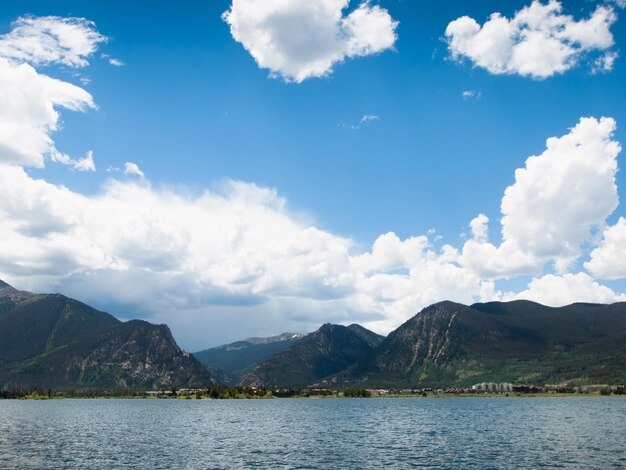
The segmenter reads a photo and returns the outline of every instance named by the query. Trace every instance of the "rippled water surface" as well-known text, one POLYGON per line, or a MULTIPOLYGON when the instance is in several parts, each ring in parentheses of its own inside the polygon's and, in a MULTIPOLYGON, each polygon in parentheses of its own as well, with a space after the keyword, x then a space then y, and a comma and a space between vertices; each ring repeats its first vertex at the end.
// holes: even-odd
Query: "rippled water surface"
POLYGON ((0 468, 382 468, 424 467, 429 468, 626 468, 626 398, 601 398, 349 399, 215 400, 104 400, 0 401, 0 468))

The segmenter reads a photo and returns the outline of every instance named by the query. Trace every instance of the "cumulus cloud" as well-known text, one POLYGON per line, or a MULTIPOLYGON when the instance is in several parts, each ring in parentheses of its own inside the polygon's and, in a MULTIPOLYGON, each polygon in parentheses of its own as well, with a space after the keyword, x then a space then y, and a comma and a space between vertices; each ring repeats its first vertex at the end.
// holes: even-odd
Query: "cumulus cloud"
POLYGON ((515 74, 542 79, 567 71, 589 57, 599 56, 595 69, 611 70, 617 54, 612 48, 615 42, 610 29, 617 18, 615 11, 610 5, 599 5, 588 19, 575 20, 573 16, 563 14, 562 4, 556 0, 551 0, 545 4, 537 0, 533 0, 530 6, 525 7, 509 19, 498 13, 493 13, 482 26, 473 18, 466 16, 454 20, 447 26, 445 34, 452 57, 457 60, 468 59, 476 66, 483 68, 494 74, 515 74))
POLYGON ((609 52, 599 57, 594 61, 592 69, 592 73, 604 73, 612 71, 615 62, 618 57, 618 52, 609 52))
POLYGON ((606 279, 615 279, 626 278, 626 258, 623 253, 626 253, 626 219, 621 216, 616 224, 605 228, 602 241, 591 253, 591 259, 585 263, 585 268, 597 278, 606 279))
POLYGON ((72 159, 71 157, 56 150, 51 151, 51 160, 54 162, 69 166, 73 169, 79 171, 89 171, 93 172, 97 170, 93 159, 93 152, 88 151, 85 157, 78 159, 72 159))
POLYGON ((603 226, 606 219, 618 206, 618 197, 615 177, 617 170, 617 157, 621 150, 619 143, 611 139, 617 126, 612 118, 581 118, 578 124, 567 134, 561 137, 554 137, 547 140, 547 148, 541 155, 528 158, 525 168, 515 171, 515 183, 506 189, 502 202, 502 230, 504 239, 515 241, 522 251, 541 258, 555 259, 559 267, 565 268, 580 255, 580 244, 590 239, 593 230, 603 226))
POLYGON ((622 301, 626 301, 626 295, 617 293, 593 280, 588 274, 582 272, 574 274, 555 275, 551 274, 531 280, 527 290, 517 293, 509 293, 504 296, 503 300, 516 300, 520 299, 531 300, 547 305, 557 307, 577 302, 598 303, 610 303, 622 301))
POLYGON ((94 23, 83 18, 66 18, 54 16, 40 17, 25 16, 18 19, 12 24, 12 30, 7 34, 0 36, 0 56, 13 60, 19 63, 29 63, 35 66, 54 64, 61 64, 72 67, 83 67, 88 65, 88 57, 96 51, 99 43, 106 42, 107 38, 97 31, 94 23))
POLYGON ((58 153, 50 134, 58 129, 59 115, 55 108, 63 108, 75 111, 82 111, 95 106, 91 95, 81 88, 66 82, 54 79, 39 73, 29 64, 15 64, 0 56, 0 162, 7 162, 26 166, 43 167, 45 156, 58 153))
MULTIPOLYGON (((498 246, 489 241, 489 218, 481 213, 469 223, 472 237, 464 243, 460 251, 450 246, 444 247, 447 254, 416 256, 420 248, 425 251, 429 245, 428 239, 416 237, 401 242, 389 234, 377 240, 371 253, 355 258, 363 272, 409 268, 409 275, 403 278, 406 297, 399 296, 397 302, 410 298, 413 303, 423 300, 409 294, 410 287, 422 286, 422 291, 446 284, 445 278, 428 279, 430 272, 445 272, 448 276, 456 275, 454 282, 465 287, 455 292, 466 292, 481 300, 525 298, 553 305, 561 305, 577 301, 612 302, 626 298, 597 282, 586 273, 568 272, 583 253, 582 245, 595 242, 609 215, 617 208, 618 199, 616 183, 617 159, 622 147, 612 138, 617 124, 610 118, 583 118, 565 135, 548 139, 544 153, 527 159, 525 167, 516 170, 514 183, 505 190, 501 206, 502 241, 498 246), (523 292, 502 294, 495 288, 494 279, 511 278, 523 274, 536 276, 523 292), (557 273, 544 274, 552 261, 557 273), (436 262, 423 267, 424 258, 436 262), (421 281, 412 285, 409 279, 421 281)), ((584 265, 594 275, 609 279, 626 278, 626 265, 619 254, 626 248, 626 221, 622 218, 615 226, 605 228, 603 243, 591 253, 591 260, 584 265)), ((388 273, 382 276, 389 281, 388 273)))
POLYGON ((84 111, 95 106, 91 95, 80 87, 39 73, 32 65, 61 64, 74 67, 87 66, 87 59, 104 39, 95 29, 94 24, 83 19, 50 17, 37 18, 25 17, 16 21, 11 32, 0 37, 0 162, 43 168, 46 155, 55 161, 73 166, 77 170, 95 170, 91 154, 81 160, 74 160, 56 149, 51 134, 57 130, 59 121, 58 107, 74 111, 84 111))
POLYGON ((138 277, 132 300, 139 303, 152 294, 157 301, 174 296, 182 282, 191 296, 208 303, 239 303, 243 297, 255 302, 262 302, 266 296, 330 299, 345 295, 354 285, 347 254, 351 242, 293 219, 285 210, 285 201, 272 190, 237 182, 229 182, 221 193, 204 193, 194 197, 152 189, 148 182, 136 183, 110 180, 98 196, 88 197, 28 176, 23 169, 13 166, 0 166, 0 230, 3 242, 0 252, 0 263, 4 275, 46 279, 51 276, 81 278, 87 283, 98 273, 125 278, 134 274, 138 277), (161 290, 161 283, 169 284, 172 290, 161 290), (139 280, 138 272, 145 276, 146 282, 139 280))
MULTIPOLYGON (((33 291, 60 291, 99 305, 113 304, 137 316, 150 317, 196 336, 200 324, 212 330, 229 315, 242 324, 270 334, 286 329, 308 331, 323 321, 360 322, 381 332, 390 331, 427 304, 447 299, 466 303, 522 297, 553 304, 587 301, 608 302, 624 298, 586 274, 568 272, 583 252, 582 245, 602 239, 585 266, 593 276, 611 279, 626 276, 626 267, 618 260, 626 242, 626 222, 622 218, 615 226, 605 227, 606 219, 617 206, 616 170, 620 145, 612 138, 617 124, 611 118, 584 118, 565 135, 548 139, 546 151, 530 158, 515 174, 515 181, 504 193, 501 206, 501 243, 490 242, 489 217, 481 213, 469 223, 472 237, 459 247, 434 244, 435 231, 402 239, 392 232, 380 235, 369 250, 356 250, 354 241, 324 230, 288 210, 286 200, 273 189, 235 181, 225 182, 220 190, 199 192, 154 188, 136 163, 126 162, 123 168, 108 168, 112 174, 136 175, 140 178, 110 179, 94 194, 85 195, 27 174, 25 167, 43 167, 45 158, 78 171, 95 171, 92 152, 75 159, 57 149, 51 136, 59 124, 59 108, 80 111, 96 107, 91 96, 80 87, 40 74, 32 64, 55 63, 82 67, 93 51, 75 40, 76 27, 67 41, 46 32, 65 48, 54 54, 47 48, 14 46, 16 37, 42 39, 36 33, 8 33, 13 45, 0 60, 0 277, 33 291), (535 277, 524 292, 503 294, 497 288, 495 280, 528 273, 535 277)), ((340 16, 347 3, 326 1, 315 5, 322 18, 330 4, 336 5, 334 27, 350 52, 329 63, 328 68, 345 57, 374 52, 371 21, 387 12, 365 3, 346 16, 340 16)), ((273 0, 253 5, 268 22, 284 27, 279 13, 309 12, 313 5, 273 0)), ((226 17, 230 24, 247 7, 254 4, 236 0, 226 17)), ((306 78, 310 61, 300 61, 304 75, 275 71, 296 81, 306 78)), ((93 23, 75 20, 63 25, 93 27, 93 23)), ((360 126, 378 119, 375 115, 363 115, 360 126)), ((34 28, 38 22, 32 17, 22 25, 34 28)), ((97 47, 97 35, 90 42, 97 47)))
POLYGON ((124 166, 124 174, 129 175, 133 175, 138 176, 141 178, 145 177, 143 172, 136 163, 132 162, 126 162, 124 166))
POLYGON ((384 330, 394 327, 421 306, 447 297, 471 303, 481 291, 481 279, 456 264, 458 254, 450 245, 436 251, 425 236, 401 240, 393 233, 380 236, 369 253, 353 254, 353 241, 320 229, 288 213, 285 200, 273 190, 231 180, 218 192, 205 192, 196 196, 153 188, 145 179, 138 182, 109 180, 97 195, 86 196, 32 177, 19 167, 0 164, 0 277, 35 290, 60 290, 87 300, 114 299, 146 314, 170 314, 169 323, 177 325, 176 312, 181 310, 237 308, 248 304, 258 310, 270 305, 286 319, 301 315, 309 320, 364 321, 384 330))
POLYGON ((469 225, 473 236, 473 240, 479 243, 483 243, 488 241, 488 225, 489 219, 485 214, 480 214, 471 221, 469 225))
POLYGON ((261 68, 269 69, 271 76, 279 76, 288 81, 299 83, 309 78, 330 75, 334 65, 348 58, 371 55, 392 48, 397 38, 395 31, 398 24, 385 9, 365 1, 349 14, 344 14, 350 0, 321 0, 313 2, 306 0, 233 0, 230 9, 223 14, 223 20, 229 24, 232 37, 244 46, 261 68))
MULTIPOLYGON (((434 233, 402 239, 392 232, 379 236, 368 251, 356 253, 353 241, 321 229, 289 212, 286 201, 275 190, 230 180, 218 191, 206 191, 201 194, 154 188, 147 179, 119 181, 111 178, 95 195, 86 196, 29 176, 20 166, 0 165, 0 277, 36 291, 60 291, 100 305, 113 303, 137 314, 169 323, 176 331, 180 328, 199 341, 208 337, 193 330, 193 319, 212 330, 225 321, 236 332, 236 325, 229 323, 226 312, 260 332, 269 318, 286 327, 306 331, 322 321, 358 321, 381 332, 390 331, 424 306, 445 299, 466 302, 527 298, 553 305, 578 301, 609 302, 624 298, 585 273, 543 274, 549 259, 569 259, 578 255, 580 242, 589 238, 590 227, 603 223, 606 213, 615 206, 614 178, 619 145, 610 139, 616 123, 612 120, 584 118, 567 135, 549 139, 545 153, 528 159, 526 167, 516 171, 516 181, 505 193, 502 206, 503 241, 498 247, 489 241, 489 218, 481 213, 469 223, 472 237, 459 249, 448 244, 436 249, 430 238, 434 233), (502 294, 492 280, 522 273, 534 273, 535 277, 524 292, 502 294), (553 236, 568 241, 562 246, 553 242, 553 236), (528 217, 526 227, 515 219, 528 217), (572 222, 577 217, 583 228, 572 222)), ((601 272, 600 260, 619 252, 621 239, 607 229, 604 242, 614 251, 603 258, 597 250, 590 272, 601 272)))
POLYGON ((426 236, 414 237, 402 241, 395 233, 392 232, 379 236, 373 245, 371 252, 355 257, 353 261, 354 265, 360 270, 365 273, 387 271, 414 266, 423 256, 424 251, 429 247, 429 240, 426 236))
MULTIPOLYGON (((60 291, 100 305, 113 303, 137 315, 159 320, 194 337, 193 322, 215 330, 227 311, 250 327, 267 328, 267 318, 277 323, 276 331, 287 328, 305 331, 324 321, 345 322, 358 321, 381 332, 390 331, 424 306, 445 299, 466 302, 527 298, 554 305, 582 301, 608 302, 624 298, 584 273, 544 274, 547 261, 578 257, 580 243, 589 238, 591 227, 602 224, 607 213, 615 206, 614 178, 619 145, 610 139, 616 124, 610 119, 583 118, 567 135, 549 139, 545 153, 528 159, 526 167, 516 171, 516 182, 505 191, 502 207, 503 240, 498 246, 489 241, 489 218, 481 213, 469 223, 472 236, 460 249, 448 244, 437 249, 431 239, 434 232, 402 239, 392 232, 379 236, 368 251, 356 251, 354 241, 320 229, 287 209, 287 202, 276 190, 228 180, 221 189, 193 195, 188 191, 153 188, 148 180, 109 180, 96 194, 88 196, 31 177, 21 167, 0 163, 0 277, 34 291, 60 291), (493 279, 531 273, 535 277, 524 292, 502 294, 493 279), (563 244, 552 243, 554 237, 567 241, 563 244)), ((588 267, 591 273, 609 272, 603 264, 612 257, 619 260, 625 222, 621 219, 616 228, 604 231, 604 244, 595 251, 588 267)))
POLYGON ((515 183, 506 189, 501 204, 502 243, 498 248, 486 240, 486 219, 479 217, 472 222, 473 240, 467 242, 463 249, 463 262, 487 277, 509 277, 515 274, 535 274, 549 261, 554 261, 558 271, 565 272, 573 262, 580 257, 582 244, 591 240, 595 232, 603 227, 607 217, 618 207, 618 197, 615 177, 617 170, 617 157, 621 150, 620 144, 612 139, 617 124, 610 118, 581 118, 578 124, 565 136, 549 138, 546 143, 547 148, 541 155, 528 157, 524 168, 515 171, 515 183))
POLYGON ((472 271, 478 274, 481 278, 491 280, 496 279, 509 278, 521 275, 540 272, 545 264, 545 261, 523 251, 519 247, 514 241, 503 241, 498 247, 487 240, 479 240, 473 239, 467 241, 463 246, 460 260, 463 266, 472 271))
POLYGON ((2 249, 2 266, 40 266, 39 274, 71 274, 84 270, 140 271, 176 275, 183 273, 192 274, 202 282, 236 293, 240 290, 256 295, 277 289, 287 295, 291 292, 309 292, 309 296, 323 295, 315 289, 330 291, 342 284, 340 276, 333 277, 335 263, 328 262, 335 256, 342 256, 349 245, 348 241, 293 220, 284 209, 285 201, 272 190, 238 182, 229 182, 219 194, 206 192, 195 197, 187 197, 173 192, 155 190, 147 182, 135 183, 110 180, 98 196, 88 197, 31 177, 21 167, 1 166, 2 230, 8 240, 15 240, 15 252, 6 242, 2 249), (41 251, 57 253, 68 261, 60 268, 53 262, 47 265, 41 251), (324 277, 325 288, 305 281, 324 277))

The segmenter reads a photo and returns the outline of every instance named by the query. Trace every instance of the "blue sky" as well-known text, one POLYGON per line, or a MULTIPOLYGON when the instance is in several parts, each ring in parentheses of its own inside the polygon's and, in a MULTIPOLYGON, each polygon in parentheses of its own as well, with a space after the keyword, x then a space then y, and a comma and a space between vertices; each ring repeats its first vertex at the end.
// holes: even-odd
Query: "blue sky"
MULTIPOLYGON (((228 8, 229 2, 192 2, 172 8, 164 3, 136 2, 134 6, 55 2, 24 2, 3 16, 3 30, 21 14, 79 16, 95 21, 100 31, 111 38, 104 51, 125 61, 125 67, 115 68, 97 59, 84 74, 93 79, 87 88, 101 109, 87 115, 64 113, 65 128, 54 139, 71 154, 93 149, 103 167, 138 160, 153 181, 165 184, 184 184, 201 188, 228 177, 278 188, 294 208, 312 213, 323 227, 369 243, 379 234, 392 229, 403 238, 435 227, 447 239, 457 237, 477 210, 497 216, 502 190, 513 181, 513 172, 530 155, 541 152, 547 137, 561 134, 581 116, 611 116, 625 123, 624 66, 619 60, 611 74, 592 75, 584 68, 538 82, 521 77, 497 76, 449 61, 443 34, 449 21, 466 14, 483 21, 494 10, 510 15, 527 2, 486 2, 478 7, 451 1, 443 8, 436 2, 382 2, 399 22, 397 50, 362 59, 349 60, 326 79, 313 79, 298 85, 271 79, 233 38, 219 15, 228 8), (378 115, 380 119, 356 131, 350 128, 365 115, 378 115), (481 99, 463 100, 463 90, 480 91, 481 99)), ((85 191, 108 175, 76 175, 60 170, 57 181, 85 191)), ((591 10, 592 2, 565 3, 571 13, 591 10)), ((618 45, 625 36, 619 20, 613 29, 618 45)))
MULTIPOLYGON (((620 53, 626 41, 623 11, 616 3, 562 1, 563 13, 576 21, 589 18, 600 5, 613 9, 617 18, 609 27, 615 45, 578 54, 568 70, 540 78, 513 71, 494 73, 467 56, 455 57, 445 30, 451 22, 467 14, 482 25, 495 11, 510 19, 531 2, 387 1, 371 3, 398 22, 392 47, 337 63, 322 77, 308 77, 299 83, 271 76, 234 37, 222 14, 231 8, 231 1, 191 2, 138 2, 25 1, 0 8, 0 33, 10 33, 14 21, 29 14, 34 17, 84 18, 94 22, 98 32, 109 39, 88 56, 89 66, 75 68, 61 62, 35 65, 38 73, 72 83, 89 92, 98 108, 81 112, 59 109, 61 129, 49 133, 57 150, 74 157, 93 151, 96 172, 80 172, 47 160, 44 166, 22 165, 30 178, 67 187, 70 192, 98 199, 111 178, 126 184, 149 185, 152 191, 171 191, 192 199, 208 190, 221 194, 231 180, 273 189, 286 203, 285 215, 304 224, 349 241, 352 257, 369 252, 377 237, 392 231, 401 240, 428 235, 432 252, 438 253, 446 243, 460 250, 472 233, 468 225, 480 212, 489 218, 490 243, 501 244, 501 206, 504 190, 515 183, 515 169, 524 168, 527 157, 544 153, 547 138, 564 136, 584 117, 612 117, 618 124, 611 141, 626 143, 625 68, 623 57, 616 58, 611 70, 593 73, 593 61, 607 51, 620 53), (123 175, 125 162, 135 162, 146 177, 123 175), (102 54, 122 61, 124 66, 112 66, 102 54)), ((234 302, 238 313, 194 301, 177 317, 162 312, 173 309, 163 298, 148 306, 143 299, 125 295, 117 298, 109 291, 76 281, 81 269, 56 270, 37 277, 11 268, 7 260, 1 275, 22 288, 60 290, 123 316, 168 321, 184 346, 192 349, 237 338, 242 316, 251 315, 240 300, 234 302), (197 334, 195 324, 214 331, 210 337, 197 334)), ((424 299, 403 299, 392 294, 393 302, 407 302, 407 308, 381 314, 379 304, 343 303, 343 294, 330 296, 324 306, 309 302, 319 295, 284 293, 255 286, 250 295, 263 294, 267 311, 258 314, 241 335, 278 333, 287 329, 305 330, 325 321, 363 321, 381 332, 393 327, 423 306, 424 299), (294 314, 292 301, 307 307, 294 314)), ((589 228, 596 236, 578 241, 583 250, 566 269, 554 269, 555 256, 545 255, 540 268, 506 273, 494 279, 495 290, 522 292, 533 277, 582 273, 593 249, 601 244, 603 228, 615 225, 625 212, 621 206, 597 215, 602 222, 589 228)), ((619 275, 593 275, 593 279, 612 289, 616 299, 626 286, 619 275)), ((386 269, 389 275, 407 273, 413 266, 404 262, 386 269)), ((618 190, 626 186, 624 173, 613 174, 618 190)), ((477 292, 460 294, 460 299, 482 300, 477 292)), ((343 13, 344 18, 361 5, 353 0, 343 13)), ((213 277, 204 288, 224 288, 213 277)), ((177 281, 176 292, 183 296, 186 283, 177 281)), ((92 273, 101 269, 88 264, 80 268, 92 273)))

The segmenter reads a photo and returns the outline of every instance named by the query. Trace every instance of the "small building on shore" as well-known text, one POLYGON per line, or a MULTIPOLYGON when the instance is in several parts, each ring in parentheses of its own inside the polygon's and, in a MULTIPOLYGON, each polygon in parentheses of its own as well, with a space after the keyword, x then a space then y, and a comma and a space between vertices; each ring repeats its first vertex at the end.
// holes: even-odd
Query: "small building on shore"
POLYGON ((472 391, 477 392, 507 393, 513 392, 513 385, 510 383, 502 383, 484 382, 482 383, 473 385, 471 388, 472 391))

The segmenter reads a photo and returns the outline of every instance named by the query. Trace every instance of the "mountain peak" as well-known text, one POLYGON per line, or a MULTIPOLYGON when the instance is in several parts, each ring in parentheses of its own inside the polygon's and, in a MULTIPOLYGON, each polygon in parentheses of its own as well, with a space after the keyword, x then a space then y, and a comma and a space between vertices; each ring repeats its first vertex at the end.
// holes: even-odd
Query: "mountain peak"
POLYGON ((338 327, 340 327, 340 325, 336 325, 331 323, 324 323, 318 330, 319 332, 323 332, 332 331, 338 327))
POLYGON ((73 388, 89 387, 110 389, 119 387, 140 388, 164 388, 186 386, 204 386, 217 383, 212 375, 196 360, 180 349, 166 325, 154 325, 142 320, 133 320, 123 323, 108 314, 60 294, 38 295, 18 291, 5 284, 0 289, 0 389, 10 384, 35 385, 50 387, 73 388), (26 362, 30 368, 21 367, 26 362))
POLYGON ((284 333, 278 336, 266 337, 254 337, 193 353, 196 358, 207 367, 213 367, 221 370, 228 376, 229 384, 235 383, 244 375, 261 362, 283 351, 306 336, 299 333, 284 333))
POLYGON ((19 293, 17 290, 7 283, 1 280, 0 281, 0 297, 11 296, 12 296, 19 293))
POLYGON ((528 301, 478 303, 468 307, 454 302, 440 302, 424 309, 393 332, 364 360, 337 376, 336 382, 363 387, 466 387, 477 382, 526 382, 530 376, 535 383, 563 383, 569 381, 592 383, 617 383, 623 381, 625 352, 623 346, 626 335, 626 304, 600 305, 578 304, 555 308, 528 301))
POLYGON ((304 336, 303 334, 286 332, 279 335, 268 337, 251 337, 242 341, 250 344, 267 344, 276 342, 280 342, 292 340, 300 338, 304 336))
POLYGON ((356 324, 350 324, 347 328, 367 343, 374 348, 378 346, 384 339, 385 337, 374 332, 360 325, 356 324))
POLYGON ((346 326, 329 323, 325 323, 314 333, 308 335, 281 352, 260 363, 253 369, 242 377, 239 385, 249 385, 269 387, 277 386, 294 388, 305 387, 315 383, 321 379, 336 373, 364 358, 374 349, 366 340, 346 326))
POLYGON ((455 302, 448 300, 444 300, 439 302, 438 302, 431 305, 422 310, 423 311, 427 311, 432 309, 441 308, 446 309, 463 308, 467 308, 467 306, 466 305, 455 302))

